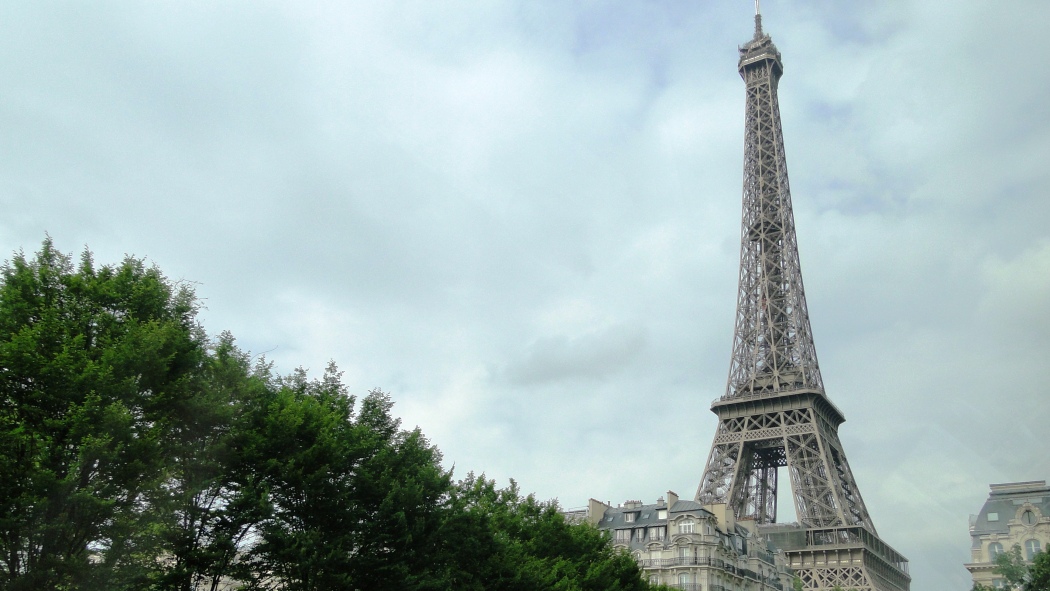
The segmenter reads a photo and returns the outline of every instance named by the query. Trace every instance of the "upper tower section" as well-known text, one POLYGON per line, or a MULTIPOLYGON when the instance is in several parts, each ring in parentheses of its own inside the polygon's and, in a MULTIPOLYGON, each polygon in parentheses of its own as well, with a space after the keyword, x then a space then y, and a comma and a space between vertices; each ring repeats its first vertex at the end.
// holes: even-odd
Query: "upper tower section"
POLYGON ((765 76, 773 77, 773 83, 776 84, 783 72, 781 55, 772 41, 770 36, 765 34, 762 29, 762 21, 761 14, 756 12, 755 19, 755 33, 753 39, 739 48, 740 58, 738 68, 742 77, 750 86, 751 80, 759 81, 765 76), (758 74, 749 78, 748 73, 758 74))
POLYGON ((805 298, 794 225, 777 90, 783 71, 781 55, 769 35, 764 33, 756 2, 755 33, 752 39, 739 48, 740 57, 738 67, 746 90, 742 223, 739 286, 732 357, 726 393, 721 400, 774 396, 806 390, 823 395, 823 391, 805 298))

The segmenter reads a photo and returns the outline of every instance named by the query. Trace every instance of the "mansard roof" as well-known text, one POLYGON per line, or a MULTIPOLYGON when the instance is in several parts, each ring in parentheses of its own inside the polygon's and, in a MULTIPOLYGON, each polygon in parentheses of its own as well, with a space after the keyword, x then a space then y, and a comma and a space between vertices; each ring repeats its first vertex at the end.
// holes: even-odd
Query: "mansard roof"
POLYGON ((699 512, 710 513, 704 509, 701 504, 695 501, 680 499, 670 509, 670 513, 695 512, 699 512))
POLYGON ((990 486, 991 491, 979 514, 972 518, 971 534, 975 539, 982 535, 993 534, 1009 534, 1009 521, 1016 519, 1018 510, 1028 503, 1040 513, 1040 517, 1050 516, 1050 489, 1045 481, 1031 481, 1025 482, 994 484, 990 486))
POLYGON ((607 509, 598 524, 598 529, 620 529, 653 526, 667 524, 668 518, 658 518, 658 510, 668 510, 668 516, 678 513, 697 513, 710 514, 700 503, 690 500, 678 500, 668 509, 667 504, 663 502, 646 505, 638 504, 634 505, 626 504, 620 507, 607 509), (634 515, 633 521, 627 521, 629 513, 634 515))

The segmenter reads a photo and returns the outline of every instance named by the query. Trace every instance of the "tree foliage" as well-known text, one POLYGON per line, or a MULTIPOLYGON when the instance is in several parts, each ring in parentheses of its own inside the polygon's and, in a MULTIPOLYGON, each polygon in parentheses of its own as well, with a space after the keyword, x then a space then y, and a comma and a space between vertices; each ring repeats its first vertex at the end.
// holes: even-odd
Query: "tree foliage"
POLYGON ((1000 553, 996 558, 996 567, 993 571, 1003 576, 1008 590, 1021 590, 1024 584, 1028 570, 1020 545, 1015 544, 1010 550, 1000 553))
POLYGON ((0 296, 0 458, 0 516, 0 556, 6 589, 63 588, 110 573, 130 574, 148 536, 130 533, 151 531, 147 495, 162 484, 172 442, 197 388, 196 382, 204 354, 204 339, 195 322, 195 302, 189 290, 174 286, 139 260, 128 258, 120 266, 97 269, 86 253, 77 268, 47 240, 34 260, 20 255, 4 268, 0 296))
MULTIPOLYGON (((992 572, 1003 577, 1004 584, 1003 589, 1018 591, 1050 591, 1050 552, 1044 551, 1036 553, 1031 562, 1026 562, 1020 545, 1016 544, 1008 551, 1000 554, 996 557, 996 565, 992 572)), ((972 591, 993 591, 993 588, 976 582, 972 587, 972 591)))
POLYGON ((76 266, 47 240, 33 258, 18 254, 3 268, 0 289, 0 591, 31 589, 216 589, 231 582, 245 589, 306 590, 334 589, 485 590, 648 590, 633 559, 613 551, 609 538, 591 526, 567 524, 554 505, 475 475, 457 482, 441 465, 441 454, 418 429, 406 431, 392 414, 391 397, 378 389, 357 400, 343 384, 338 369, 331 364, 320 379, 309 379, 304 370, 278 377, 264 360, 254 363, 227 332, 211 341, 196 321, 198 304, 191 289, 168 281, 159 270, 129 256, 119 265, 97 267, 86 252, 76 266))
POLYGON ((1029 577, 1024 591, 1050 591, 1050 551, 1045 550, 1036 554, 1029 569, 1029 577))
POLYGON ((564 590, 594 591, 605 590, 640 590, 649 588, 640 578, 637 564, 629 555, 613 551, 606 534, 589 525, 568 525, 554 503, 538 502, 532 495, 522 496, 513 480, 507 488, 498 489, 493 481, 469 475, 456 486, 455 502, 460 509, 454 512, 459 531, 473 532, 464 539, 484 543, 484 555, 472 556, 474 549, 468 544, 456 544, 452 550, 463 554, 454 563, 475 562, 476 570, 459 573, 459 578, 442 587, 451 589, 564 590))

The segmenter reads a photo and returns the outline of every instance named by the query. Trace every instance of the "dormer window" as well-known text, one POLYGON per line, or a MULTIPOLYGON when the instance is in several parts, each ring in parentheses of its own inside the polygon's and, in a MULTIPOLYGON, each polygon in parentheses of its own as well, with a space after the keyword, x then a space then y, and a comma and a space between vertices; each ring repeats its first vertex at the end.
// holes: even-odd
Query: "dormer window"
POLYGON ((663 519, 667 519, 667 510, 665 509, 661 509, 657 511, 657 518, 663 520, 663 519))
POLYGON ((636 513, 630 512, 629 513, 625 513, 625 522, 630 523, 631 523, 635 521, 636 513))

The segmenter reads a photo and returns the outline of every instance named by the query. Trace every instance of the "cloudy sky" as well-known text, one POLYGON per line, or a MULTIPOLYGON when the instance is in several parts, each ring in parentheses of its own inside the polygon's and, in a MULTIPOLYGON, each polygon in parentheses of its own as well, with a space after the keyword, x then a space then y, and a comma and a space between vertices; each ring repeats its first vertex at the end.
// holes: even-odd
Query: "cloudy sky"
MULTIPOLYGON (((420 425, 459 475, 477 471, 574 508, 589 499, 654 501, 669 489, 691 498, 699 482, 717 421, 708 406, 726 387, 738 266, 743 88, 736 71, 736 47, 752 35, 751 2, 665 0, 419 2, 208 2, 2 3, 0 16, 0 252, 34 251, 47 233, 67 253, 91 248, 100 262, 117 262, 126 252, 150 259, 173 279, 196 282, 208 333, 232 330, 242 347, 272 359, 283 373, 301 365, 316 373, 335 359, 356 394, 378 386, 392 393, 406 426, 420 425)), ((911 560, 914 590, 969 589, 967 519, 986 499, 988 483, 1048 478, 1050 318, 1050 68, 1045 36, 1050 4, 1041 0, 1007 2, 767 0, 764 23, 785 57, 781 104, 808 303, 827 392, 848 418, 839 433, 879 534, 911 560)))

